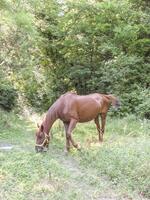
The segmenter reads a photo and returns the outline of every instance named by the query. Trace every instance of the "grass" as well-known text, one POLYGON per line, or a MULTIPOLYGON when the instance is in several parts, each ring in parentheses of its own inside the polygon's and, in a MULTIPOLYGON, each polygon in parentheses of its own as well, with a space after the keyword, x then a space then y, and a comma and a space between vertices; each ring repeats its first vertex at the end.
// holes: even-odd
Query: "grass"
POLYGON ((14 147, 10 150, 0 150, 0 199, 15 200, 39 200, 58 199, 73 200, 78 199, 83 200, 87 199, 114 200, 129 199, 138 200, 150 198, 149 188, 150 178, 150 148, 149 133, 150 126, 147 120, 139 120, 132 116, 121 119, 113 119, 108 117, 106 127, 106 131, 103 144, 99 145, 97 142, 98 136, 97 137, 95 126, 93 122, 85 124, 79 124, 74 131, 74 139, 80 142, 82 149, 80 153, 73 148, 69 155, 65 155, 63 151, 64 149, 65 139, 62 135, 63 129, 56 123, 52 131, 54 135, 48 153, 36 154, 34 150, 35 137, 34 139, 35 125, 30 121, 22 119, 12 113, 7 113, 0 110, 0 147, 4 144, 10 144, 14 147))

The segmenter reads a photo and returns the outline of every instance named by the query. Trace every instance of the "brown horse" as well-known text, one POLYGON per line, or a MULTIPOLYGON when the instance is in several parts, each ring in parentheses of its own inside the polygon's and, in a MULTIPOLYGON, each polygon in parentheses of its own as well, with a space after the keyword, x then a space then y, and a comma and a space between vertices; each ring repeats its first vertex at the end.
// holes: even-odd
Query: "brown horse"
POLYGON ((49 133, 52 126, 54 122, 58 119, 62 120, 64 124, 66 135, 66 150, 69 151, 71 142, 75 148, 79 149, 79 147, 77 143, 76 144, 72 137, 72 132, 78 122, 82 123, 94 120, 99 134, 99 141, 102 142, 103 140, 103 136, 105 127, 106 115, 109 108, 111 104, 115 107, 118 108, 120 104, 117 98, 112 95, 106 95, 97 93, 86 95, 81 96, 76 94, 77 93, 69 92, 67 94, 61 95, 59 99, 57 99, 55 103, 50 107, 42 123, 39 127, 38 131, 36 133, 36 144, 35 148, 37 152, 43 151, 47 150, 49 143, 50 139, 50 135, 49 133), (101 129, 100 127, 99 118, 99 114, 101 117, 101 129))

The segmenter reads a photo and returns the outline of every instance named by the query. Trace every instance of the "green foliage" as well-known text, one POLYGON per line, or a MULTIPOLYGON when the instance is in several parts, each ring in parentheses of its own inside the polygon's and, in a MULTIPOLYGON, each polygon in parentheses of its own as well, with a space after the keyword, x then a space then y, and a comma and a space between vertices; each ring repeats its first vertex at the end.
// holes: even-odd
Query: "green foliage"
POLYGON ((128 0, 130 1, 123 0, 119 1, 115 0, 97 1, 87 1, 83 0, 73 1, 68 0, 62 1, 47 0, 45 1, 34 0, 30 1, 22 1, 18 0, 14 2, 2 0, 0 5, 2 16, 0 20, 1 30, 0 38, 2 47, 1 50, 0 64, 11 76, 9 77, 19 92, 27 98, 29 103, 34 107, 46 110, 61 94, 69 90, 75 90, 80 94, 86 94, 94 92, 114 94, 120 98, 122 105, 119 115, 125 115, 129 113, 135 113, 142 117, 146 117, 150 114, 143 114, 142 105, 148 106, 146 98, 142 100, 141 96, 149 87, 150 65, 150 41, 149 36, 150 28, 149 24, 150 14, 147 0, 128 0))
POLYGON ((17 93, 13 86, 9 85, 11 83, 6 82, 8 83, 3 84, 5 83, 0 84, 0 106, 6 110, 9 111, 13 109, 16 105, 17 93))
POLYGON ((141 91, 139 95, 140 101, 137 107, 136 108, 136 115, 137 113, 140 117, 150 119, 150 93, 148 88, 147 90, 145 90, 141 91))
POLYGON ((25 96, 27 99, 29 104, 37 109, 38 111, 47 110, 49 106, 51 103, 50 89, 46 87, 46 81, 43 75, 38 72, 34 71, 34 75, 32 71, 31 74, 27 73, 23 75, 24 83, 21 85, 23 85, 23 89, 25 96))
POLYGON ((10 80, 5 78, 4 80, 4 78, 6 73, 5 72, 1 67, 0 69, 0 107, 8 111, 11 111, 17 104, 17 96, 18 98, 17 92, 14 86, 10 80))
MULTIPOLYGON (((19 0, 14 2, 10 1, 2 1, 1 8, 1 16, 0 22, 1 28, 0 43, 1 47, 0 52, 0 66, 2 70, 2 78, 5 82, 5 88, 3 85, 3 96, 6 92, 8 88, 9 91, 7 95, 8 97, 10 93, 10 96, 7 101, 3 99, 3 103, 5 107, 11 107, 6 103, 9 99, 9 102, 13 94, 11 87, 15 87, 17 89, 16 92, 20 95, 24 95, 25 91, 25 86, 28 82, 26 74, 29 73, 28 77, 34 77, 34 66, 36 69, 39 64, 40 54, 39 49, 37 46, 37 39, 40 43, 41 40, 35 26, 35 20, 32 8, 30 7, 34 5, 34 2, 22 1, 19 0), (9 80, 9 82, 6 81, 9 80)), ((30 93, 33 92, 32 87, 34 85, 30 85, 30 93)), ((12 105, 15 103, 12 97, 12 105)), ((36 93, 35 89, 34 91, 35 95, 36 93)))
POLYGON ((51 83, 53 83, 52 90, 55 95, 55 99, 64 92, 68 90, 75 89, 80 94, 85 94, 93 92, 110 93, 117 95, 122 101, 121 115, 124 115, 128 113, 136 113, 136 109, 141 103, 140 93, 149 87, 149 75, 150 71, 149 56, 150 48, 148 19, 150 17, 144 9, 136 8, 133 1, 118 1, 114 0, 112 1, 96 2, 92 4, 88 1, 81 1, 73 2, 67 1, 63 15, 57 19, 57 24, 55 24, 55 31, 50 30, 51 22, 45 30, 50 45, 46 46, 47 51, 46 53, 51 59, 52 64, 48 76, 51 76, 51 83), (52 35, 55 37, 48 37, 52 35))

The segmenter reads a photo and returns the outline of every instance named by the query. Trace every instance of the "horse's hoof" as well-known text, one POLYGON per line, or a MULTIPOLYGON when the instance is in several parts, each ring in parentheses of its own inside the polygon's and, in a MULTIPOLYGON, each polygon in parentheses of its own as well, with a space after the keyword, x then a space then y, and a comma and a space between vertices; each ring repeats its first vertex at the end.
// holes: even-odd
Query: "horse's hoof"
POLYGON ((68 155, 69 151, 70 150, 65 149, 64 152, 65 155, 68 155))
POLYGON ((102 143, 103 142, 103 138, 99 138, 99 143, 102 143))

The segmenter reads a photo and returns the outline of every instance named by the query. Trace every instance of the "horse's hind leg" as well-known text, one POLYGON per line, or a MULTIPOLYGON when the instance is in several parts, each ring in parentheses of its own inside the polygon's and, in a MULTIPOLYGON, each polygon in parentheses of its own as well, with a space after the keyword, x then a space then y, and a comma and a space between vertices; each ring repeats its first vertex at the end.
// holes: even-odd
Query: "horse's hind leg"
POLYGON ((99 142, 102 142, 103 140, 103 135, 101 133, 100 125, 99 120, 99 116, 97 116, 94 120, 98 131, 99 137, 99 142))
POLYGON ((69 123, 65 123, 64 121, 65 132, 66 138, 66 151, 69 151, 70 149, 70 141, 68 137, 67 136, 69 125, 69 123))
POLYGON ((101 131, 102 137, 104 134, 105 129, 106 119, 107 113, 101 113, 101 122, 102 126, 101 131))
POLYGON ((78 149, 80 149, 77 143, 73 140, 72 136, 72 132, 75 127, 77 123, 77 120, 72 118, 69 124, 68 130, 67 133, 67 137, 71 142, 74 147, 78 149))

